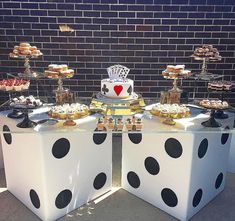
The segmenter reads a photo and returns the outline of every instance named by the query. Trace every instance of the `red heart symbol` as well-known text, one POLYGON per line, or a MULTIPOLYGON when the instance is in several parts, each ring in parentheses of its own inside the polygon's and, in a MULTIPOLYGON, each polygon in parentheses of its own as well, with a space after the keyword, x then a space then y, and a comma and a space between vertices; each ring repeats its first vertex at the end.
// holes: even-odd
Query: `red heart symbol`
POLYGON ((117 86, 114 86, 114 90, 117 95, 118 97, 119 95, 123 89, 123 86, 119 85, 115 85, 117 86))

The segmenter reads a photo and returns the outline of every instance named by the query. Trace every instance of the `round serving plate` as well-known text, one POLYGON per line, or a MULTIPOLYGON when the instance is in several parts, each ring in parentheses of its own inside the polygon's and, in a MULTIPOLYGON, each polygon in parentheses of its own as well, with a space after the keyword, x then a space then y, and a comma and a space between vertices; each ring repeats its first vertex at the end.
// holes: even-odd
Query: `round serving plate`
POLYGON ((205 60, 210 61, 219 61, 223 58, 220 56, 216 57, 218 58, 210 57, 200 57, 193 55, 189 56, 195 59, 193 60, 197 60, 201 61, 205 60))

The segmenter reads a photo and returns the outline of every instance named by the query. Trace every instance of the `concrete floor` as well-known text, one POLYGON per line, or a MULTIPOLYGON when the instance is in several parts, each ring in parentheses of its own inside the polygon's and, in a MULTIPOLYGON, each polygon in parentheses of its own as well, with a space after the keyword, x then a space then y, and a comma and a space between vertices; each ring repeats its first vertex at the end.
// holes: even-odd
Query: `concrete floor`
MULTIPOLYGON (((142 200, 130 194, 124 190, 120 189, 111 195, 97 203, 100 199, 95 200, 59 219, 59 221, 131 221, 175 221, 177 220, 165 213, 142 200)), ((192 221, 235 221, 235 174, 228 173, 227 182, 225 190, 203 209, 190 220, 192 221)), ((10 193, 6 189, 6 184, 4 171, 2 168, 0 171, 0 221, 39 221, 40 219, 35 215, 10 193)))

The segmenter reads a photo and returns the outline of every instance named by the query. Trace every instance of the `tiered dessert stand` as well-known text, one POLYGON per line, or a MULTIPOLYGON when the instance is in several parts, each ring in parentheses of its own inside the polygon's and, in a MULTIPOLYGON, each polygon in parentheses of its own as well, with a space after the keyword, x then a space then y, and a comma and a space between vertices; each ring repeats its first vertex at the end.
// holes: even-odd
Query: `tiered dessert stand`
POLYGON ((192 76, 196 79, 201 80, 208 80, 206 81, 219 78, 223 77, 221 76, 223 75, 219 75, 208 72, 207 66, 209 61, 215 62, 216 61, 221 61, 222 57, 221 56, 215 57, 200 57, 193 54, 193 55, 189 56, 195 59, 193 60, 202 61, 202 65, 201 70, 199 73, 196 73, 192 76))
POLYGON ((16 55, 12 53, 10 53, 10 57, 13 58, 24 60, 24 65, 25 69, 23 73, 18 73, 18 76, 22 78, 37 78, 42 77, 42 73, 37 72, 32 70, 30 64, 30 60, 32 59, 36 59, 41 56, 42 56, 42 54, 36 55, 28 55, 24 56, 20 55, 16 55))

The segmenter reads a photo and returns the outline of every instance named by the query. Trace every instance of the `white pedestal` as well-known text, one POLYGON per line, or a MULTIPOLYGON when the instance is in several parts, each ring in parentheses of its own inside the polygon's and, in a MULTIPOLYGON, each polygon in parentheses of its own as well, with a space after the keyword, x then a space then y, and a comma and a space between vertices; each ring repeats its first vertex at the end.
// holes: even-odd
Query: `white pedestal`
POLYGON ((3 159, 2 149, 1 140, 0 141, 0 169, 4 168, 4 164, 3 159))
MULTIPOLYGON (((30 129, 24 129, 14 128, 17 121, 2 117, 2 121, 12 132, 9 134, 1 134, 7 185, 8 190, 44 221, 50 221, 55 220, 61 217, 91 200, 110 190, 112 182, 112 138, 111 134, 97 134, 93 135, 94 128, 90 128, 90 132, 85 132, 80 129, 80 132, 68 129, 63 131, 50 131, 49 129, 45 131, 37 132, 30 129)), ((95 125, 95 120, 89 125, 95 125)))
MULTIPOLYGON (((211 129, 205 128, 200 123, 206 120, 208 116, 201 114, 187 119, 177 120, 177 124, 174 127, 161 124, 159 118, 149 116, 145 119, 143 133, 127 134, 123 134, 122 165, 122 185, 124 189, 159 208, 180 220, 188 220, 203 207, 224 189, 231 138, 231 134, 224 133, 220 133, 220 129, 214 129, 218 132, 211 133, 211 129), (145 129, 149 131, 144 134, 145 129)), ((224 128, 230 125, 233 115, 230 118, 222 121, 218 120, 222 123, 224 128)))
POLYGON ((234 173, 235 173, 235 133, 232 134, 231 145, 229 158, 228 171, 234 173))

